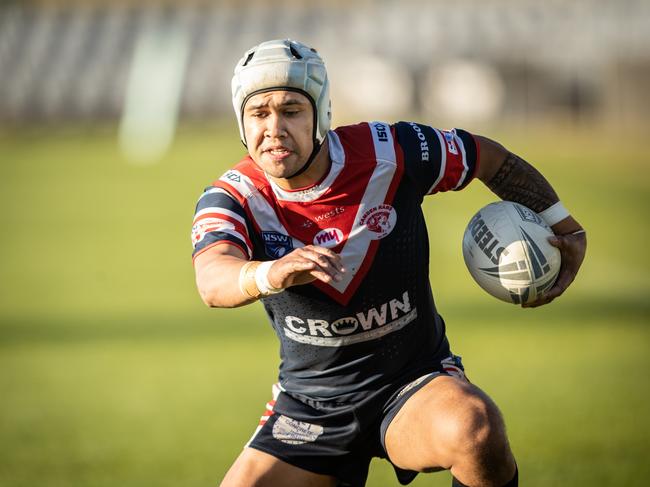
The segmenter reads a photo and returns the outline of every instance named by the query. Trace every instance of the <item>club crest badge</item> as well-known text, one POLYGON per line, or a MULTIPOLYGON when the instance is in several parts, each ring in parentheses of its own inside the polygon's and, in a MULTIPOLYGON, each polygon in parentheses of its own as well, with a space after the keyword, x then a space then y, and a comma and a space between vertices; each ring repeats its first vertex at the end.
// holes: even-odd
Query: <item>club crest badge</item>
POLYGON ((279 259, 293 250, 293 245, 292 238, 288 235, 272 231, 262 231, 261 234, 265 249, 266 254, 273 259, 279 259))
POLYGON ((361 217, 360 225, 366 227, 370 234, 370 238, 373 240, 378 240, 383 238, 390 234, 396 224, 397 218, 397 214, 394 208, 389 205, 382 204, 369 209, 361 217))

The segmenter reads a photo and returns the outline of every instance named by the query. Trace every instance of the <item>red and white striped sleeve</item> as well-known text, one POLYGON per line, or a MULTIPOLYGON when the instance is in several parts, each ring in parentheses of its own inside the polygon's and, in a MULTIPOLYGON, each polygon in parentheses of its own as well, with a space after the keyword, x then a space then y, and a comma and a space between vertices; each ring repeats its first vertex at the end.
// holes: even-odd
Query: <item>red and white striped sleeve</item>
POLYGON ((417 185, 422 196, 450 190, 459 190, 463 188, 474 178, 478 166, 479 154, 479 146, 477 140, 469 133, 461 129, 443 130, 411 122, 399 122, 393 126, 395 137, 405 164, 405 169, 417 185))
POLYGON ((193 258, 213 246, 226 243, 238 247, 251 260, 253 251, 248 226, 246 212, 237 198, 216 182, 214 186, 207 187, 197 202, 192 228, 191 236, 193 248, 193 258))

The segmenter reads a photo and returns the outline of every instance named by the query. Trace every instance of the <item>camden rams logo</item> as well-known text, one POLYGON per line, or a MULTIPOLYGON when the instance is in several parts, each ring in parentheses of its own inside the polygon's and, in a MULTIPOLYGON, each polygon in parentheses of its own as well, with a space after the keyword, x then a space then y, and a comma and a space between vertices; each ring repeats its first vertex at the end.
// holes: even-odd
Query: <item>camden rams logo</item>
POLYGON ((282 257, 293 250, 293 243, 290 236, 278 232, 270 231, 262 231, 261 234, 264 243, 266 254, 273 259, 277 259, 282 257))
POLYGON ((389 205, 382 204, 369 209, 362 216, 360 223, 361 226, 366 226, 370 233, 370 238, 373 240, 381 239, 387 236, 393 229, 397 220, 397 214, 394 208, 389 205))

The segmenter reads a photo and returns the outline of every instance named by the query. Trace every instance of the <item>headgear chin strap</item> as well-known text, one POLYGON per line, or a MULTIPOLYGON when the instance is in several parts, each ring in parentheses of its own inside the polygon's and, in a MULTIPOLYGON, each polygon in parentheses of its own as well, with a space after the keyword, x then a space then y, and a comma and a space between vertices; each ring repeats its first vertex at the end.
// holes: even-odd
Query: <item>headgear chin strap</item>
POLYGON ((312 163, 315 159, 322 146, 322 144, 315 141, 313 150, 311 154, 305 164, 293 174, 284 178, 285 179, 290 179, 300 175, 306 171, 310 167, 312 163))

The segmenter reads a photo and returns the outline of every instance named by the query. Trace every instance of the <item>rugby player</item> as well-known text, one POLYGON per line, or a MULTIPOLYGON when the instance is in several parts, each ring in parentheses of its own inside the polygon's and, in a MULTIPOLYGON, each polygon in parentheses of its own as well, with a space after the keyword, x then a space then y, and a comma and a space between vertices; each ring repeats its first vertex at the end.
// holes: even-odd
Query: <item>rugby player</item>
MULTIPOLYGON (((221 486, 364 486, 372 456, 385 458, 393 464, 399 483, 408 484, 418 473, 450 469, 455 486, 517 486, 518 473, 501 414, 491 398, 466 379, 460 358, 452 353, 445 332, 445 323, 436 309, 429 284, 429 237, 420 206, 425 196, 466 187, 474 178, 482 181, 500 198, 519 202, 540 213, 557 235, 551 242, 561 250, 562 266, 556 285, 530 307, 546 304, 563 293, 573 280, 586 252, 586 236, 581 226, 569 214, 548 182, 535 168, 494 141, 459 129, 446 131, 415 123, 362 123, 330 130, 329 83, 324 63, 315 50, 293 40, 267 41, 249 50, 237 64, 232 82, 233 103, 247 155, 203 192, 197 205, 192 234, 197 287, 204 302, 211 307, 237 307, 261 300, 280 342, 281 362, 278 381, 256 432, 225 476, 221 486)), ((433 226, 432 239, 447 238, 442 229, 433 226)))

